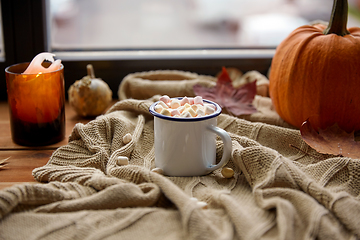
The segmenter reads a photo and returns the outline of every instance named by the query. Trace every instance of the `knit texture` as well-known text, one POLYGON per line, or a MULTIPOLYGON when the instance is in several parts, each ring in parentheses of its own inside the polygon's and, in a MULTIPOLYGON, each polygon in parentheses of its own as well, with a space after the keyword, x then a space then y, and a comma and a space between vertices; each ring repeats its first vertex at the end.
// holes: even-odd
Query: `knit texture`
MULTIPOLYGON (((86 124, 77 123, 69 137, 69 143, 55 151, 45 166, 35 169, 32 176, 40 183, 16 185, 0 191, 0 239, 357 239, 360 235, 360 160, 320 154, 308 146, 302 139, 298 130, 291 128, 279 118, 272 108, 270 98, 258 97, 253 101, 259 112, 244 119, 224 114, 218 116, 218 126, 228 132, 232 140, 232 154, 227 166, 235 170, 233 178, 224 178, 219 169, 205 176, 189 177, 167 177, 151 171, 154 167, 154 145, 153 118, 148 109, 165 92, 172 97, 179 93, 179 88, 173 91, 168 88, 159 92, 150 90, 152 96, 142 95, 135 97, 120 85, 120 90, 127 96, 111 107, 107 113, 86 124), (117 165, 117 156, 129 157, 129 165, 117 165), (128 144, 123 144, 123 136, 128 133, 132 134, 132 139, 128 144), (193 198, 208 203, 207 209, 201 208, 193 198)), ((146 73, 142 73, 144 79, 137 82, 147 81, 149 90, 154 85, 159 85, 159 81, 153 78, 146 79, 146 73)), ((221 159, 223 144, 219 137, 216 144, 217 162, 221 159)), ((175 74, 168 82, 186 84, 187 80, 175 74)), ((197 78, 195 73, 189 83, 205 81, 214 82, 206 77, 197 78)), ((191 86, 180 93, 189 96, 193 94, 191 86)), ((166 78, 158 70, 162 83, 166 83, 166 78)), ((131 81, 127 81, 127 89, 132 89, 131 81)), ((178 72, 181 76, 191 74, 178 72)))

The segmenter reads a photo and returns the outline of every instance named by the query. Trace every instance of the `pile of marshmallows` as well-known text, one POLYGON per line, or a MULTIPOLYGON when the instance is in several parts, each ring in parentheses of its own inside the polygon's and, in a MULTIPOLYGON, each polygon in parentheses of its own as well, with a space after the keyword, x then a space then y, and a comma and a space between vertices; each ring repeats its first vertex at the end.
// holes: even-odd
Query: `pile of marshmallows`
POLYGON ((215 112, 216 106, 212 104, 204 102, 201 96, 197 96, 193 98, 184 97, 180 100, 176 98, 169 99, 171 98, 167 95, 163 95, 160 99, 159 103, 154 108, 157 113, 168 116, 186 118, 199 117, 209 115, 215 112))

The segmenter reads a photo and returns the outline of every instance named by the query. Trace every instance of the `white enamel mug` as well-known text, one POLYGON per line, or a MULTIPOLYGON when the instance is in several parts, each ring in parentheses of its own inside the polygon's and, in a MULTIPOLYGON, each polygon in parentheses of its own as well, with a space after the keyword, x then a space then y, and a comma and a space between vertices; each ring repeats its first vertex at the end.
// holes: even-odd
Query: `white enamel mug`
POLYGON ((149 109, 150 113, 154 116, 154 130, 155 152, 155 166, 162 169, 165 175, 170 176, 198 176, 205 175, 224 166, 230 159, 232 148, 231 138, 227 132, 217 126, 217 117, 221 112, 221 108, 217 103, 207 100, 202 100, 206 103, 213 104, 216 108, 215 113, 200 117, 188 118, 172 117, 163 115, 156 112, 154 108, 159 102, 152 104, 149 109), (224 143, 223 154, 220 162, 216 165, 216 135, 219 135, 224 143))

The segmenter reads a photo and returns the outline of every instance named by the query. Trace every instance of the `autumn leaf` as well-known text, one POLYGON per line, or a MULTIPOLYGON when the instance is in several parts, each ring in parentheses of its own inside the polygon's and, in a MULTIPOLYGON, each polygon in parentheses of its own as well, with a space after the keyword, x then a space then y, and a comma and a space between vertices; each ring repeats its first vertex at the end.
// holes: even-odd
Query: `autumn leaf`
POLYGON ((199 85, 194 85, 193 89, 195 94, 209 100, 213 101, 217 103, 228 112, 236 116, 245 115, 251 114, 257 112, 256 108, 252 104, 253 101, 256 94, 256 81, 246 84, 241 87, 236 89, 232 86, 232 82, 227 72, 225 67, 223 67, 222 72, 219 76, 215 87, 209 88, 199 85))
POLYGON ((312 126, 309 119, 302 124, 300 129, 301 135, 304 141, 311 147, 320 153, 329 154, 347 157, 354 158, 360 158, 360 142, 354 141, 354 132, 348 133, 339 128, 340 127, 336 124, 324 130, 320 129, 318 133, 312 126))

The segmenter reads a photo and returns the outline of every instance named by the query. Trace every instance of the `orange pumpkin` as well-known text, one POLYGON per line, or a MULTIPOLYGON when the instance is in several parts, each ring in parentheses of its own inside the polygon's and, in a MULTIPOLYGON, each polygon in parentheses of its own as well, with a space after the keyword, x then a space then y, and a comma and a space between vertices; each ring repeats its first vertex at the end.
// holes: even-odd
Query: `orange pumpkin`
POLYGON ((340 128, 348 132, 360 130, 360 28, 353 28, 347 29, 348 5, 347 0, 334 0, 333 9, 328 27, 320 24, 311 26, 307 25, 295 29, 277 48, 271 64, 269 92, 275 108, 279 115, 286 121, 299 128, 303 122, 309 118, 315 129, 324 129, 331 125, 337 123, 340 128))

